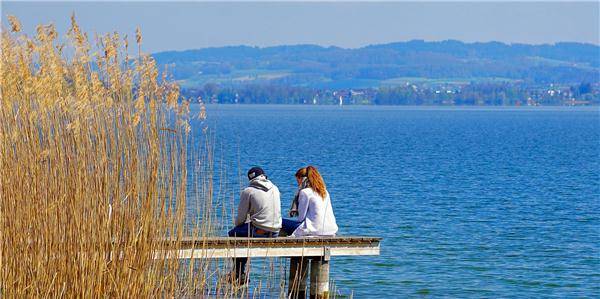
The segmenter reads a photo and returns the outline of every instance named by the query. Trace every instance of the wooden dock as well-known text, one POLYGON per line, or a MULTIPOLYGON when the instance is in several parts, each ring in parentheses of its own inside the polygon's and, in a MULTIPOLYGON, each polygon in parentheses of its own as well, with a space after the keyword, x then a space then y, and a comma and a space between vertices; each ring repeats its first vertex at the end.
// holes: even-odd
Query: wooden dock
POLYGON ((290 268, 288 293, 290 298, 306 298, 306 280, 310 275, 310 298, 327 298, 329 294, 329 260, 335 256, 356 256, 379 255, 381 238, 375 237, 349 236, 338 236, 336 237, 299 237, 258 238, 216 237, 197 240, 193 238, 185 238, 179 241, 163 241, 163 247, 166 252, 161 252, 156 254, 166 254, 168 258, 189 259, 249 258, 286 257, 290 258, 290 268), (168 248, 177 246, 175 250, 168 248))

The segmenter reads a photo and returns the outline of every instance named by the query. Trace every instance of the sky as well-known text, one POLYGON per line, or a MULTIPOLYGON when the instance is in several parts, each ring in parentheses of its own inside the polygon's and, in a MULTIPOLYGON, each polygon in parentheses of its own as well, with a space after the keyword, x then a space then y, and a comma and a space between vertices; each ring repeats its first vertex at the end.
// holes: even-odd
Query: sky
POLYGON ((145 52, 192 49, 232 45, 266 46, 298 44, 312 44, 353 48, 367 45, 419 39, 430 41, 453 39, 468 42, 500 41, 507 43, 522 43, 537 44, 567 41, 600 44, 599 1, 581 2, 495 2, 491 1, 475 2, 389 2, 298 2, 294 1, 276 2, 96 2, 44 2, 1 1, 2 26, 7 26, 6 15, 14 15, 19 18, 26 33, 33 34, 37 24, 55 23, 60 33, 68 30, 70 14, 74 12, 83 30, 92 33, 118 32, 133 37, 137 26, 141 27, 144 38, 143 48, 145 52))

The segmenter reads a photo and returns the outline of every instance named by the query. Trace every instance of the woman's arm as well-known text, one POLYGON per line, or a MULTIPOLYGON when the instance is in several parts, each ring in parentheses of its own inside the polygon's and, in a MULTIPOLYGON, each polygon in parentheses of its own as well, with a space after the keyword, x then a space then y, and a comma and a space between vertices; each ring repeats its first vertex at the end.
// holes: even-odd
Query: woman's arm
POLYGON ((299 220, 301 222, 305 220, 307 212, 308 212, 309 200, 308 195, 307 197, 306 193, 301 190, 299 193, 298 200, 298 222, 299 220))
POLYGON ((292 202, 292 205, 289 211, 289 216, 291 217, 298 216, 298 199, 300 190, 297 190, 294 196, 294 198, 292 202))

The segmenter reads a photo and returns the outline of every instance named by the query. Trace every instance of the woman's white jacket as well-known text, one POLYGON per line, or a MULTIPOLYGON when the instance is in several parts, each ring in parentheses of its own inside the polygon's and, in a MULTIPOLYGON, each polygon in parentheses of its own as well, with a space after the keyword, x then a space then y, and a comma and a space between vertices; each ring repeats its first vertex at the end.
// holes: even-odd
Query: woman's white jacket
POLYGON ((310 188, 306 188, 299 191, 298 204, 298 219, 301 223, 299 227, 293 232, 292 236, 332 236, 336 234, 338 230, 330 198, 328 191, 324 199, 310 188))

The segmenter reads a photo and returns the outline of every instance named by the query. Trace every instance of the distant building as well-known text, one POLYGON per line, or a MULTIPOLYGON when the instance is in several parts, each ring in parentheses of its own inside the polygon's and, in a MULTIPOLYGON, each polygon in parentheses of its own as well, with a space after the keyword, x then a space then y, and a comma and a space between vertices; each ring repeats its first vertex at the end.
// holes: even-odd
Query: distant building
POLYGON ((539 106, 539 103, 532 98, 530 97, 528 97, 527 100, 527 105, 530 106, 539 106))
POLYGON ((573 97, 571 100, 566 102, 565 104, 569 106, 586 106, 591 105, 591 103, 590 101, 580 100, 575 100, 573 97))

